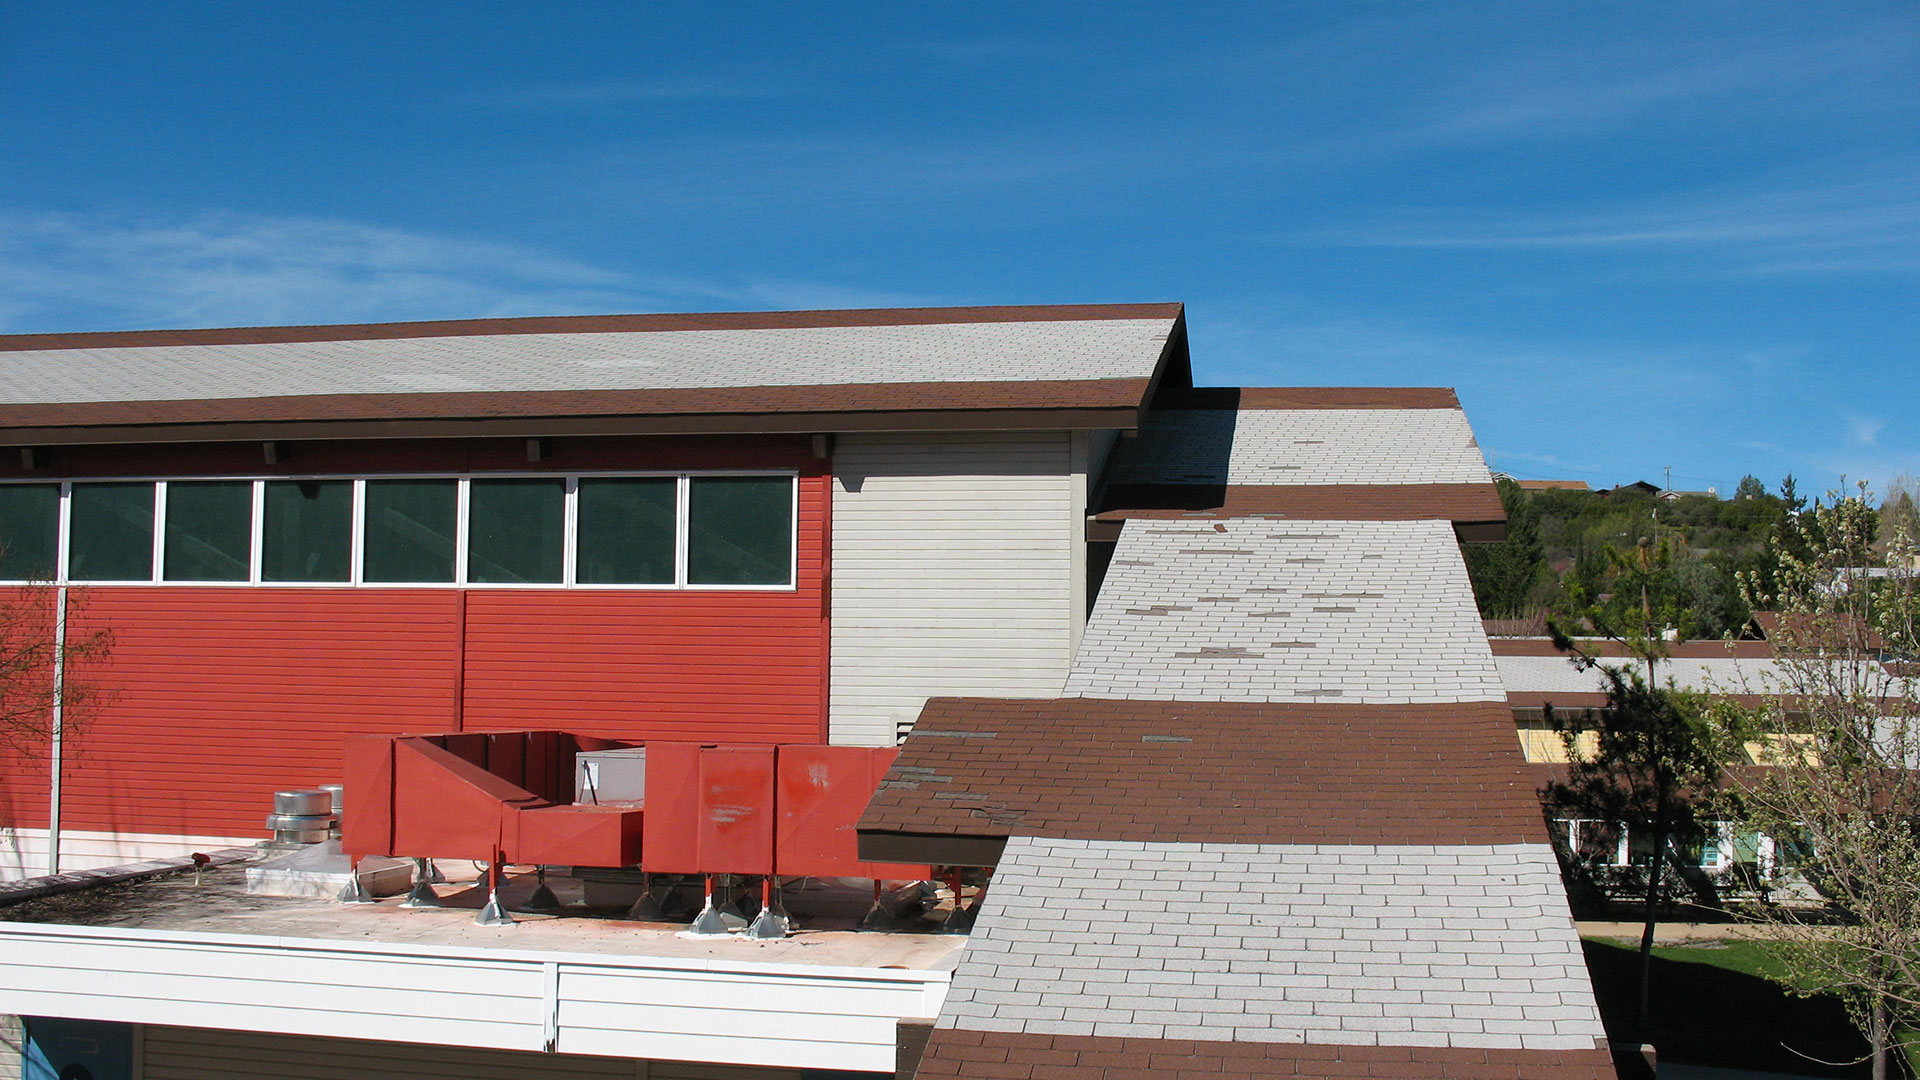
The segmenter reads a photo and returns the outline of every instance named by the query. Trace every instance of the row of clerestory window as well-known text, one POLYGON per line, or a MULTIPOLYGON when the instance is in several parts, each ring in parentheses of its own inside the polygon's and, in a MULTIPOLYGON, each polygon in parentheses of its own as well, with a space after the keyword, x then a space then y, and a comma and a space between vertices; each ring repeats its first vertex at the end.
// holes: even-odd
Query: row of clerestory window
POLYGON ((47 582, 537 586, 696 588, 791 588, 795 576, 796 478, 792 473, 682 473, 631 475, 422 477, 25 482, 0 484, 0 582, 47 582))

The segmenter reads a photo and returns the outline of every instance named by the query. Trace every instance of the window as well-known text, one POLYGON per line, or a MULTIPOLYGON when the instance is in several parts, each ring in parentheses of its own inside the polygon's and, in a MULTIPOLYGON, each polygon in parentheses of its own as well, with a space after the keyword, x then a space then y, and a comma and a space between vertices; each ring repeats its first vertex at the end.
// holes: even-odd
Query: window
POLYGON ((386 583, 449 583, 455 581, 455 542, 458 513, 457 482, 452 479, 370 480, 365 485, 364 567, 363 581, 386 583))
POLYGON ((687 583, 693 585, 782 585, 791 581, 793 480, 786 477, 744 476, 698 476, 690 479, 688 504, 687 583))
POLYGON ((529 479, 474 479, 469 488, 469 535, 467 580, 471 583, 562 583, 565 516, 565 479, 529 479))
POLYGON ((249 481, 221 481, 217 482, 169 482, 166 495, 163 579, 170 581, 241 582, 250 580, 253 484, 249 481))
POLYGON ((59 530, 60 486, 56 484, 0 484, 0 580, 51 581, 57 573, 59 530))
POLYGON ((630 477, 622 478, 581 478, 577 490, 577 582, 584 584, 625 584, 672 585, 676 580, 676 542, 678 523, 678 480, 672 477, 630 477))
POLYGON ((353 482, 349 480, 266 481, 265 485, 262 578, 266 582, 346 583, 350 581, 353 525, 353 482))
POLYGON ((69 579, 83 581, 150 581, 153 574, 155 484, 150 483, 96 483, 74 484, 71 489, 70 514, 69 579))
POLYGON ((788 589, 795 588, 797 478, 791 472, 639 475, 223 479, 0 484, 0 581, 54 580, 64 564, 65 581, 266 584, 788 589))

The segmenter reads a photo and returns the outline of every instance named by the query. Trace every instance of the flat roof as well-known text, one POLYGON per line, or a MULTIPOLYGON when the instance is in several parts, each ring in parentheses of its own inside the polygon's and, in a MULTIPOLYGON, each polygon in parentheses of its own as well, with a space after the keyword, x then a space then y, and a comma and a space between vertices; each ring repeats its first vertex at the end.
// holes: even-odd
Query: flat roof
POLYGON ((895 425, 922 427, 995 413, 985 427, 1132 427, 1164 372, 1175 386, 1188 382, 1182 309, 1178 303, 588 317, 0 337, 0 424, 34 440, 52 442, 250 437, 267 428, 289 437, 448 434, 425 425, 463 421, 459 434, 476 434, 475 424, 521 420, 572 421, 547 430, 559 434, 645 430, 645 425, 583 425, 588 418, 706 418, 705 430, 863 430, 895 425), (771 421, 781 416, 806 418, 798 427, 771 421))
MULTIPOLYGON (((966 938, 929 932, 859 932, 853 929, 871 901, 871 892, 857 887, 829 897, 819 889, 819 903, 791 902, 799 925, 789 938, 771 941, 684 938, 685 923, 642 923, 571 908, 558 915, 514 912, 515 926, 483 927, 473 921, 483 899, 466 882, 436 887, 448 907, 437 909, 406 909, 395 896, 371 905, 345 905, 332 900, 253 895, 246 891, 245 872, 250 863, 235 863, 207 870, 197 886, 191 872, 78 890, 0 907, 0 922, 214 933, 253 937, 662 958, 669 959, 942 971, 952 967, 966 938)), ((510 910, 536 887, 532 873, 512 875, 502 897, 510 910)), ((579 897, 579 882, 551 873, 547 882, 564 901, 579 897)), ((464 869, 466 864, 446 864, 446 870, 464 869)))

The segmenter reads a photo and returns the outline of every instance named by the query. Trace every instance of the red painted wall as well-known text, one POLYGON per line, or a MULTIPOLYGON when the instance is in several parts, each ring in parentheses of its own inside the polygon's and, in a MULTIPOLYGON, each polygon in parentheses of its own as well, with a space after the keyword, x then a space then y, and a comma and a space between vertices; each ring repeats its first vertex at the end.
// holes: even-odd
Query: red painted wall
MULTIPOLYGON (((554 460, 529 467, 522 441, 298 445, 294 461, 299 472, 668 468, 800 468, 798 587, 795 591, 668 590, 466 590, 433 588, 91 587, 73 633, 104 626, 114 634, 111 658, 88 676, 110 696, 69 749, 63 817, 66 829, 261 836, 272 790, 338 781, 342 738, 355 734, 548 727, 612 737, 763 743, 825 741, 827 468, 805 439, 767 438, 708 443, 654 439, 560 440, 554 460)), ((65 452, 68 475, 263 473, 255 445, 236 448, 82 448, 65 452)), ((0 760, 0 825, 45 828, 46 785, 28 761, 0 760)))

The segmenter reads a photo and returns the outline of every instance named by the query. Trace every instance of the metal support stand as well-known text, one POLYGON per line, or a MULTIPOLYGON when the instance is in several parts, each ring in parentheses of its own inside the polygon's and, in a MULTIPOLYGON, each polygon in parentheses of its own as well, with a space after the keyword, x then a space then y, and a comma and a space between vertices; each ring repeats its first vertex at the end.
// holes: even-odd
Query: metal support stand
POLYGON ((778 940, 787 936, 791 928, 790 918, 778 906, 777 877, 770 875, 762 880, 762 904, 759 912, 745 930, 745 937, 763 940, 778 940))
POLYGON ((432 887, 432 880, 435 875, 428 860, 416 857, 412 860, 414 864, 411 889, 401 906, 410 909, 442 908, 444 904, 432 887))
POLYGON ((559 910, 561 905, 556 895, 547 885, 545 879, 545 868, 543 864, 536 869, 537 883, 536 889, 522 906, 522 910, 533 912, 551 912, 559 910))
POLYGON ((873 904, 856 929, 866 931, 895 932, 906 928, 921 918, 926 908, 919 884, 889 893, 884 890, 883 882, 876 879, 873 883, 873 904))
POLYGON ((375 902, 359 875, 359 860, 356 856, 350 863, 350 879, 338 895, 339 902, 349 904, 371 904, 375 902))
POLYGON ((943 934, 968 934, 974 925, 978 904, 971 908, 965 906, 963 900, 961 871, 954 869, 949 872, 948 883, 953 895, 953 909, 941 925, 939 932, 943 934))
POLYGON ((506 911, 501 903, 499 895, 504 878, 504 868, 500 855, 496 852, 496 857, 489 865, 486 880, 489 890, 489 899, 476 918, 476 924, 484 926, 506 926, 513 925, 515 921, 506 911))
POLYGON ((704 936, 724 936, 745 925, 745 919, 737 915, 729 915, 716 907, 714 900, 714 878, 710 875, 703 875, 705 890, 705 904, 689 928, 691 933, 704 936))

